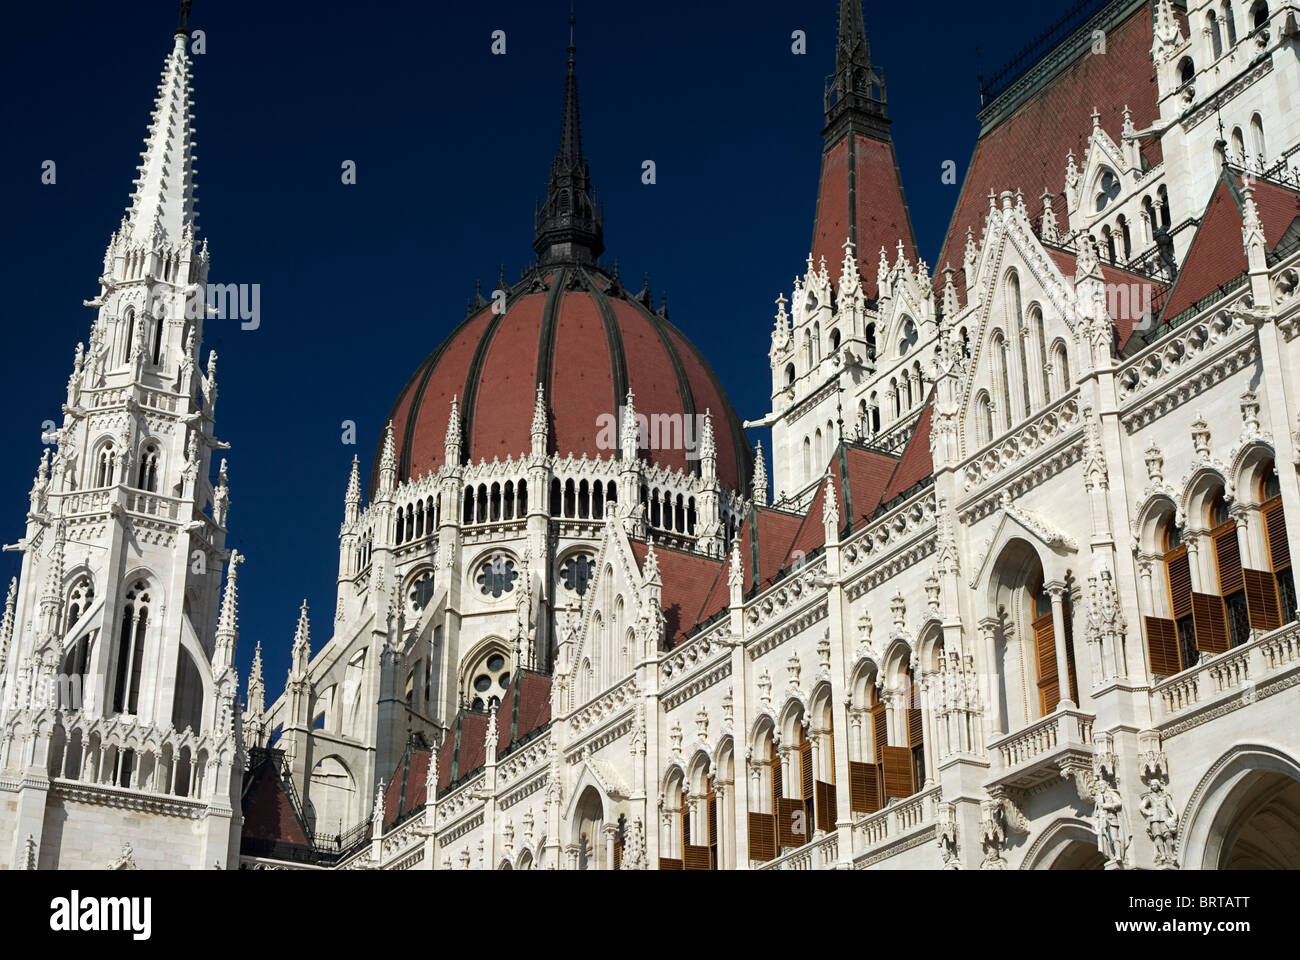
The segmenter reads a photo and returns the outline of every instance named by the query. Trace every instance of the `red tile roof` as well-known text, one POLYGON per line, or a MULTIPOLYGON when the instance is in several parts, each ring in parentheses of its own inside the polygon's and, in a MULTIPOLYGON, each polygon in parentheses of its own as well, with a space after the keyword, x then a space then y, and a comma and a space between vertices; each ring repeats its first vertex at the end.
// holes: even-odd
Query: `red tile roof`
MULTIPOLYGON (((688 553, 665 547, 656 547, 655 551, 662 583, 661 603, 665 621, 665 633, 671 646, 683 642, 695 626, 727 606, 728 598, 724 592, 720 595, 714 588, 720 574, 725 584, 725 562, 688 553)), ((643 571, 648 549, 648 544, 634 541, 631 545, 639 566, 643 571)))
POLYGON ((902 495, 919 483, 933 476, 934 470, 930 446, 934 393, 932 389, 920 418, 894 473, 881 497, 881 503, 887 503, 902 495))
MULTIPOLYGON (((1142 4, 1127 19, 1106 33, 1106 55, 1093 55, 1090 48, 1035 92, 1009 116, 979 137, 935 271, 937 287, 942 288, 942 267, 950 263, 957 272, 957 289, 964 289, 964 247, 968 227, 979 237, 988 206, 988 193, 1021 189, 1034 220, 1040 212, 1038 199, 1045 188, 1055 195, 1054 208, 1058 225, 1068 224, 1064 193, 1064 180, 1068 153, 1072 150, 1081 164, 1092 129, 1091 115, 1094 108, 1101 113, 1100 124, 1116 139, 1123 126, 1123 107, 1130 106, 1135 127, 1142 130, 1159 118, 1154 70, 1150 57, 1152 30, 1148 4, 1142 4)), ((1159 164, 1162 154, 1157 138, 1142 140, 1142 151, 1152 165, 1159 164)))
MULTIPOLYGON (((1240 181, 1235 174, 1225 173, 1220 179, 1207 206, 1161 315, 1162 320, 1172 319, 1224 285, 1246 273, 1248 266, 1243 243, 1240 181)), ((1294 191, 1266 181, 1255 180, 1253 193, 1268 248, 1273 249, 1300 214, 1300 196, 1294 191)))
POLYGON ((844 254, 843 245, 850 235, 851 213, 849 174, 851 145, 853 156, 856 236, 856 254, 866 296, 871 300, 877 298, 877 268, 880 248, 885 247, 893 263, 898 242, 902 241, 907 258, 914 263, 917 257, 915 240, 893 143, 860 134, 843 137, 823 153, 812 249, 815 267, 824 257, 831 280, 837 283, 844 254))
MULTIPOLYGON (((462 456, 472 462, 528 455, 536 386, 544 385, 550 416, 551 452, 592 457, 618 455, 609 445, 601 414, 617 417, 629 387, 635 392, 637 413, 673 422, 674 438, 640 454, 645 461, 681 471, 695 467, 678 435, 695 437, 696 417, 712 411, 720 482, 729 489, 744 490, 748 485, 752 454, 738 419, 710 366, 686 337, 664 316, 615 290, 615 279, 595 267, 568 267, 546 279, 565 289, 518 290, 502 316, 484 308, 459 326, 417 369, 392 408, 399 480, 436 470, 442 465, 451 399, 458 396, 464 431, 462 456)), ((380 450, 372 468, 372 490, 377 479, 380 450)))
MULTIPOLYGON (((500 758, 550 724, 552 677, 528 671, 519 671, 513 679, 497 710, 497 756, 500 758)), ((487 714, 461 710, 451 725, 438 753, 438 791, 441 795, 454 783, 458 783, 482 768, 485 762, 485 739, 489 719, 487 714)), ((428 771, 426 759, 421 774, 422 782, 428 771)), ((425 803, 422 785, 419 803, 425 803)))
POLYGON ((244 786, 241 806, 243 816, 242 837, 267 842, 311 846, 302 817, 285 788, 276 763, 269 758, 249 770, 247 781, 244 786))

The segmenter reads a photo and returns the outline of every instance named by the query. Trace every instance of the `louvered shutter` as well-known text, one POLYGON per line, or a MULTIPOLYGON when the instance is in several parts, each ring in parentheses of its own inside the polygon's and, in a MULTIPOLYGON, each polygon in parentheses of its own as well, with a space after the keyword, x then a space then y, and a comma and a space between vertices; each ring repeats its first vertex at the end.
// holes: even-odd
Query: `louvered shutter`
POLYGON ((684 865, 682 859, 660 857, 659 862, 659 870, 673 870, 680 871, 684 869, 684 865))
POLYGON ((1231 646, 1223 598, 1217 595, 1192 593, 1192 605, 1197 648, 1204 653, 1215 654, 1226 652, 1231 646))
POLYGON ((682 802, 681 825, 681 838, 683 849, 690 843, 691 835, 691 823, 690 808, 684 796, 682 802))
POLYGON ((682 869, 689 871, 706 871, 711 869, 710 862, 710 851, 707 846, 685 845, 683 851, 682 869))
POLYGON ((1182 670, 1177 628, 1174 621, 1155 617, 1146 617, 1145 622, 1150 668, 1153 674, 1159 676, 1173 676, 1182 670))
POLYGON ((906 747, 896 747, 888 746, 884 748, 883 766, 884 791, 887 798, 904 798, 912 796, 915 792, 913 759, 911 749, 906 747))
POLYGON ((748 826, 749 858, 755 861, 766 862, 776 858, 775 831, 775 819, 773 814, 750 812, 748 814, 748 826))
POLYGON ((773 804, 773 808, 775 811, 777 800, 782 797, 784 793, 782 764, 779 757, 775 756, 775 750, 774 754, 770 762, 771 776, 771 785, 773 804))
POLYGON ((1285 519, 1280 496, 1273 498, 1264 504, 1262 510, 1264 518, 1271 564, 1275 572, 1283 570, 1290 566, 1290 558, 1285 519))
POLYGON ((777 843, 783 847, 797 847, 805 843, 812 826, 807 820, 804 802, 800 799, 782 797, 777 800, 776 815, 777 843))
POLYGON ((849 766, 850 792, 850 809, 855 812, 870 813, 880 809, 881 803, 879 795, 878 771, 874 764, 850 761, 849 766))
POLYGON ((1228 597, 1244 589, 1239 541, 1235 521, 1230 520, 1211 531, 1218 571, 1220 596, 1228 597))
POLYGON ((816 816, 817 829, 828 832, 834 829, 837 814, 836 809, 836 791, 834 785, 818 780, 815 784, 816 816))
POLYGON ((1271 573, 1243 568, 1243 580, 1247 602, 1248 615, 1251 626, 1254 630, 1267 631, 1278 629, 1282 625, 1281 608, 1278 595, 1276 577, 1271 573))
POLYGON ((1060 699, 1060 686, 1056 662, 1054 624, 1052 614, 1048 613, 1033 622, 1032 627, 1035 641, 1036 659, 1038 671, 1038 686, 1041 712, 1045 716, 1054 711, 1060 699))
POLYGON ((1177 621, 1192 613, 1190 564, 1186 546, 1180 546, 1166 554, 1165 559, 1173 620, 1177 621))
POLYGON ((873 735, 874 757, 877 764, 882 763, 883 752, 888 743, 886 709, 883 704, 877 703, 871 708, 871 719, 873 735))
POLYGON ((909 708, 907 711, 908 733, 909 745, 914 748, 923 746, 923 732, 922 711, 918 708, 909 708))
POLYGON ((798 748, 801 778, 801 798, 806 799, 812 799, 813 795, 814 771, 813 772, 811 743, 805 739, 798 748))

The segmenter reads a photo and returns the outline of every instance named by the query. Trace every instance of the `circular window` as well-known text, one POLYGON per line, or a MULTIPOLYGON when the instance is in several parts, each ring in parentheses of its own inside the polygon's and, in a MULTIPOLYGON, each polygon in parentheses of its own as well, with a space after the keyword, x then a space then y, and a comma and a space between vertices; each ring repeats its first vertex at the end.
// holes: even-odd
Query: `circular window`
POLYGON ((496 598, 512 591, 518 575, 514 565, 513 561, 503 556, 497 556, 484 563, 480 570, 477 580, 482 594, 496 598))
POLYGON ((499 705, 504 697, 511 679, 510 665, 506 655, 495 651, 487 654, 466 673, 465 699, 474 711, 482 711, 494 704, 499 705))
POLYGON ((434 575, 432 571, 425 571, 412 582, 408 595, 409 606, 413 613, 418 613, 426 607, 433 596, 434 590, 434 575))
POLYGON ((580 596, 584 596, 590 582, 594 575, 594 558, 588 554, 578 554, 568 558, 561 567, 560 575, 566 588, 580 596))

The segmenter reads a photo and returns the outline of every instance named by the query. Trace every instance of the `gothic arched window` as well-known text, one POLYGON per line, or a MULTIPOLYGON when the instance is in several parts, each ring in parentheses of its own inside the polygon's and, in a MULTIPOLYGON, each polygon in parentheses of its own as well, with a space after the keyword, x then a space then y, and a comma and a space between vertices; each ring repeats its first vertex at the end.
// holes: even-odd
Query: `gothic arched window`
POLYGON ((150 443, 142 449, 137 488, 149 492, 158 492, 158 471, 159 451, 156 444, 150 443))
POLYGON ((116 663, 113 708, 116 713, 137 714, 139 691, 145 644, 149 621, 151 600, 148 585, 144 580, 136 580, 127 594, 120 622, 116 663))

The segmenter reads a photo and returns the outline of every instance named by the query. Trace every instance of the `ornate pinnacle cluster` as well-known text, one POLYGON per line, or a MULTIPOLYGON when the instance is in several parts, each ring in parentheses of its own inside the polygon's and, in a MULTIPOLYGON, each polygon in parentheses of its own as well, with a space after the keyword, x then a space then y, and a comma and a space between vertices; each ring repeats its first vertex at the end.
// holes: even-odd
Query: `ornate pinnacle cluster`
POLYGON ((300 615, 297 623, 292 650, 291 679, 305 679, 310 659, 310 626, 307 602, 304 598, 300 608, 300 615))
POLYGON ((361 500, 361 487, 359 473, 359 463, 358 458, 355 454, 351 466, 349 479, 345 495, 345 522, 354 522, 359 515, 361 500))
POLYGON ((1053 206, 1054 195, 1045 189, 1042 195, 1041 236, 1044 241, 1050 243, 1055 243, 1059 241, 1059 231, 1053 206))
POLYGON ((445 461, 448 466, 455 466, 460 463, 462 442, 461 420, 458 405, 458 397, 453 395, 444 445, 445 449, 445 461))
POLYGON ((58 633, 63 587, 66 538, 64 522, 60 518, 54 525, 54 539, 48 559, 49 565, 45 582, 40 601, 40 612, 42 632, 52 636, 58 633))
POLYGON ((752 496, 756 504, 764 506, 768 505, 768 480, 764 455, 761 440, 757 445, 755 456, 752 489, 752 496))
POLYGON ((265 712, 265 686, 263 678, 263 666, 260 640, 256 646, 248 680, 246 704, 246 712, 250 715, 260 715, 265 712))
POLYGON ((648 548, 645 562, 644 575, 647 583, 660 583, 660 577, 657 557, 652 543, 648 548))
POLYGON ((702 433, 699 445, 699 456, 702 461, 716 461, 717 454, 712 419, 711 410, 706 409, 702 433))
POLYGON ((635 409, 635 394, 629 389, 626 398, 621 434, 622 457, 626 461, 636 460, 639 448, 639 429, 635 409))
POLYGON ((381 492, 390 492, 395 488, 397 463, 395 448, 394 429, 391 419, 385 428, 382 444, 382 451, 380 463, 380 476, 379 488, 381 492))
POLYGON ((840 519, 839 506, 832 475, 827 474, 822 518, 824 526, 828 529, 838 530, 840 519))
POLYGON ((11 579, 4 606, 3 617, 0 621, 0 671, 2 671, 8 657, 8 651, 14 631, 18 579, 15 577, 11 579))
POLYGON ((729 587, 733 595, 743 590, 744 578, 743 564, 739 546, 739 539, 734 544, 729 560, 728 581, 729 587))
POLYGON ((539 383, 536 388, 535 403, 531 431, 532 451, 535 456, 544 456, 547 450, 549 430, 548 425, 548 413, 545 396, 545 390, 543 384, 539 383))
POLYGON ((238 565, 245 559, 236 550, 232 550, 229 561, 227 582, 219 614, 213 660, 215 667, 228 666, 233 663, 238 639, 238 618, 237 575, 238 565))

